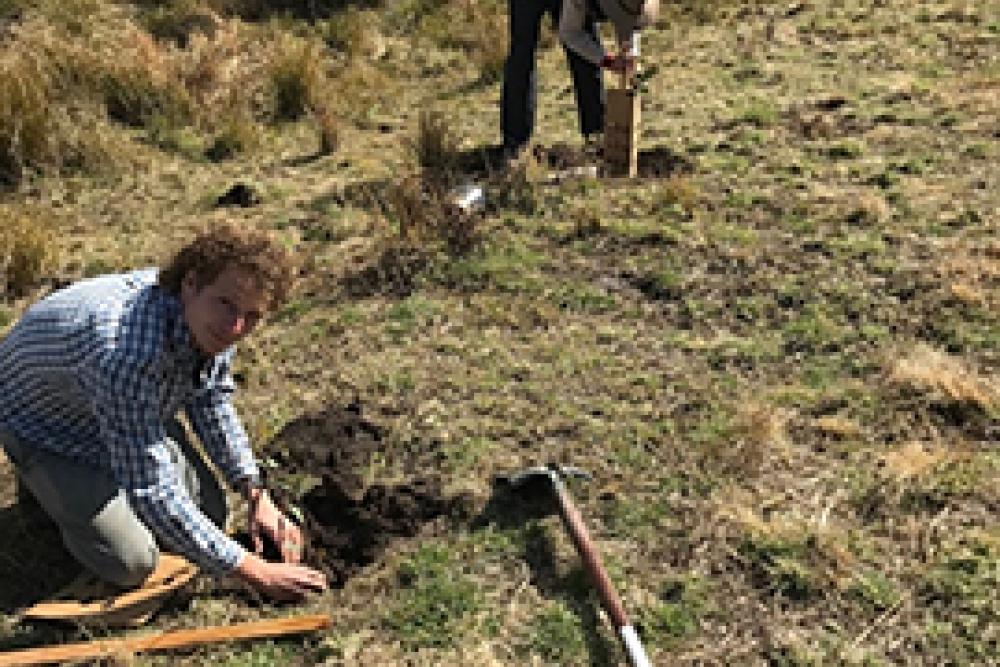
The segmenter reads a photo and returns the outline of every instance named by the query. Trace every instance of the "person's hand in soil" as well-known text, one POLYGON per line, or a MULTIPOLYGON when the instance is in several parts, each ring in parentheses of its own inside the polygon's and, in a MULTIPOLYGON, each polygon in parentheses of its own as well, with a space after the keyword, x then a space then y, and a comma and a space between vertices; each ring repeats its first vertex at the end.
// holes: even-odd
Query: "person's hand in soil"
POLYGON ((266 490, 259 488, 250 488, 246 494, 250 506, 248 514, 251 542, 255 553, 247 553, 237 568, 237 573, 257 590, 270 598, 281 601, 297 601, 314 592, 321 592, 327 588, 326 577, 322 572, 300 564, 302 552, 303 536, 299 527, 280 511, 266 490), (265 537, 276 546, 282 560, 278 562, 271 562, 263 558, 265 537))
POLYGON ((270 598, 280 601, 299 601, 311 593, 318 593, 327 589, 327 582, 323 573, 303 565, 292 563, 269 562, 248 551, 236 569, 237 573, 254 588, 270 598))
POLYGON ((303 544, 303 537, 301 529, 279 510, 265 489, 253 489, 249 496, 250 509, 248 516, 251 541, 256 555, 262 556, 264 547, 263 538, 268 538, 277 549, 284 563, 301 563, 303 544))

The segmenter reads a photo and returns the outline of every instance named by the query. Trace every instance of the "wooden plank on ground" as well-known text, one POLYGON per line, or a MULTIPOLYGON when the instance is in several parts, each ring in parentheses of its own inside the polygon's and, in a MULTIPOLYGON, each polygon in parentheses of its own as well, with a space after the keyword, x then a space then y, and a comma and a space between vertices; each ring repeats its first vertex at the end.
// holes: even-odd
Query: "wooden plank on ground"
POLYGON ((174 631, 139 637, 99 640, 56 646, 43 647, 0 653, 0 667, 22 667, 147 652, 186 648, 201 645, 305 633, 327 628, 333 622, 329 615, 319 614, 243 623, 229 626, 218 626, 174 631))

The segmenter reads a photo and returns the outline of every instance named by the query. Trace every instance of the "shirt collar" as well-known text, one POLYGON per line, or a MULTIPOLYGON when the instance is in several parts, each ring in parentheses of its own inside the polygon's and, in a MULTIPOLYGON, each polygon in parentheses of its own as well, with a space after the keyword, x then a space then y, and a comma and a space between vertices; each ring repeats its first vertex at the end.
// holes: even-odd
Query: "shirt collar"
POLYGON ((171 352, 181 358, 192 363, 198 368, 214 367, 215 358, 207 358, 196 348, 193 337, 184 317, 183 308, 179 298, 159 288, 166 324, 168 344, 171 352))
POLYGON ((194 365, 194 376, 196 384, 202 382, 202 376, 210 378, 215 376, 220 363, 231 353, 231 347, 212 357, 205 357, 195 345, 193 337, 184 317, 182 305, 179 298, 159 288, 162 296, 162 300, 167 326, 168 339, 172 353, 194 365))

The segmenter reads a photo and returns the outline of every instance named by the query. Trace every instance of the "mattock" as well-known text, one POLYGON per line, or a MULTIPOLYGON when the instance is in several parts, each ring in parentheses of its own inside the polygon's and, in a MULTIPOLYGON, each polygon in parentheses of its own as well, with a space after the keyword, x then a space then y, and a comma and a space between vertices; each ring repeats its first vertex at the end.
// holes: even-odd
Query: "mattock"
POLYGON ((573 501, 562 479, 571 477, 592 480, 591 474, 575 467, 550 464, 549 465, 529 468, 517 473, 498 476, 495 480, 512 488, 520 488, 534 480, 547 479, 558 503, 560 514, 593 585, 599 593, 601 600, 615 627, 633 667, 650 667, 650 662, 643 646, 606 571, 599 553, 595 547, 580 513, 573 501))

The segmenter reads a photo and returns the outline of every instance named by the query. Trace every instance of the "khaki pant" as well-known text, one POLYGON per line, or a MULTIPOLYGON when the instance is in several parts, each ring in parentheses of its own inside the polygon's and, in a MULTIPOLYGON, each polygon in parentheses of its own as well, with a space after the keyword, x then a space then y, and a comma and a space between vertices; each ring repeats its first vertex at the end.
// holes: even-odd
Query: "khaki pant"
MULTIPOLYGON (((159 553, 155 538, 131 507, 125 493, 113 479, 110 472, 73 461, 65 457, 39 449, 0 428, 0 443, 15 466, 20 483, 27 487, 43 509, 58 525, 66 548, 83 566, 105 581, 124 587, 138 586, 156 567, 159 553)), ((188 492, 205 514, 220 527, 224 527, 227 514, 225 495, 200 453, 193 448, 179 422, 173 420, 167 427, 171 457, 188 492)))

